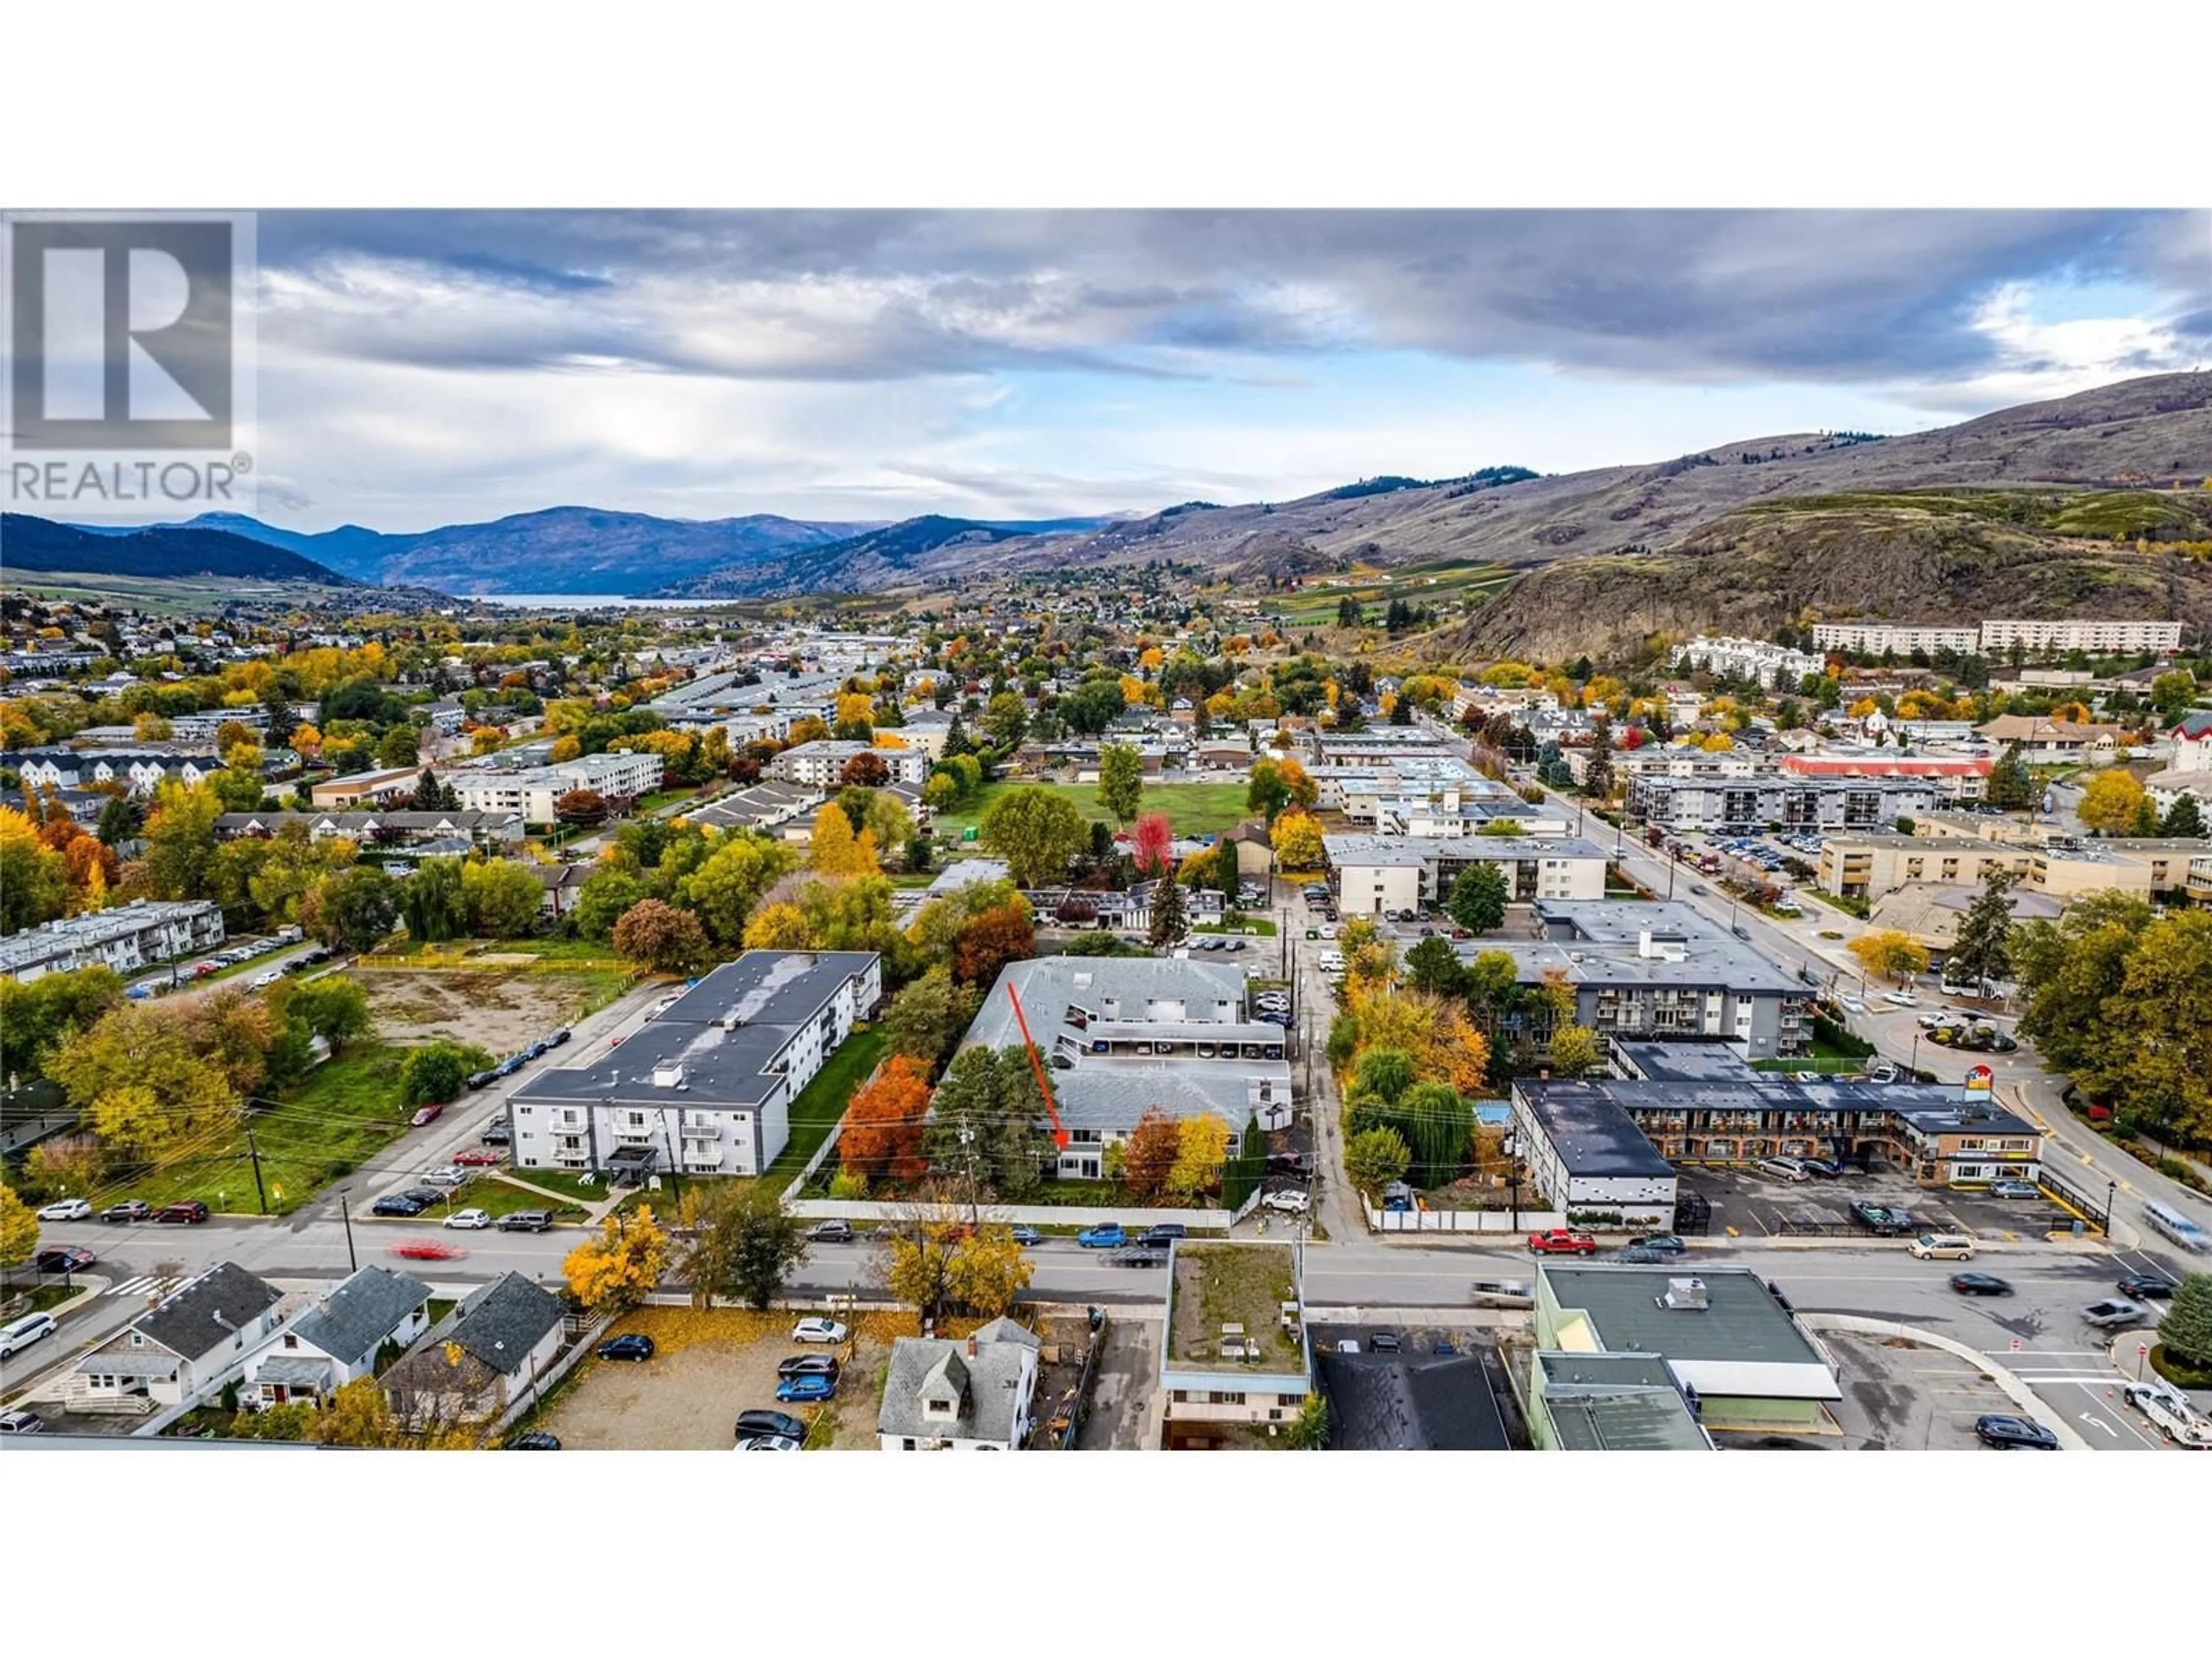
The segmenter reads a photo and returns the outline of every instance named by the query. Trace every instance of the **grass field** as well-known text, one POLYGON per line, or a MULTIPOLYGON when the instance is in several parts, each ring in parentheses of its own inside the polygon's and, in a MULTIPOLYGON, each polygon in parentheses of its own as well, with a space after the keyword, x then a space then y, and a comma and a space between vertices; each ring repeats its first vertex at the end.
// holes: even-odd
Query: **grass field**
POLYGON ((1297 594, 1279 616, 1283 625, 1299 628, 1334 626, 1342 599, 1352 597, 1371 612, 1370 622, 1380 625, 1382 611, 1394 597, 1410 605, 1439 608, 1454 600, 1473 602, 1486 599, 1511 582, 1515 574, 1483 562, 1404 568, 1380 574, 1358 586, 1310 587, 1297 594))
POLYGON ((399 1066, 405 1051, 397 1045, 364 1042, 313 1072, 278 1104, 251 1120, 252 1147, 243 1127, 145 1176, 112 1185, 104 1201, 137 1197, 153 1205, 197 1198, 218 1211, 253 1215, 260 1209, 253 1177, 252 1151, 258 1149, 269 1213, 287 1213, 386 1146, 406 1130, 409 1114, 400 1104, 399 1066))
POLYGON ((779 1188, 795 1178, 842 1115, 852 1095, 874 1068, 889 1039, 880 1027, 855 1030, 803 1090, 790 1112, 790 1138, 784 1150, 764 1174, 779 1188))
MULTIPOLYGON (((1248 784, 1242 780, 1230 783, 1146 784, 1139 811, 1165 811, 1176 833, 1185 836, 1220 835, 1251 816, 1244 807, 1248 784)), ((1009 788, 1041 787, 1073 802, 1088 821, 1115 823, 1113 817, 1098 801, 1097 785, 992 783, 982 787, 974 802, 934 815, 936 834, 957 841, 966 829, 977 825, 991 802, 1009 788)))

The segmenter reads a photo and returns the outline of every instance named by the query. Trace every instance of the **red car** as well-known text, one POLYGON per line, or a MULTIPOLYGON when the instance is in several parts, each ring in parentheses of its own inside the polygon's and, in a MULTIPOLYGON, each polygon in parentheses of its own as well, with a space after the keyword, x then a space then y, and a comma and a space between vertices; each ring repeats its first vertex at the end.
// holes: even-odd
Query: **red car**
POLYGON ((462 1166, 488 1166, 499 1164, 504 1161, 502 1153, 495 1148, 478 1146, 465 1149, 453 1156, 453 1162, 462 1166))
POLYGON ((1540 1255, 1562 1254, 1575 1255, 1595 1255, 1600 1249, 1596 1239, 1589 1233, 1562 1229, 1553 1229, 1530 1234, 1528 1238, 1528 1248, 1534 1253, 1540 1255))
POLYGON ((412 1127, 424 1127, 435 1121, 442 1114, 443 1103, 433 1103, 418 1109, 414 1114, 410 1121, 412 1127))
POLYGON ((403 1259, 429 1261, 447 1261, 462 1259, 468 1254, 461 1248, 434 1239, 419 1239, 408 1241, 392 1248, 390 1254, 403 1259))

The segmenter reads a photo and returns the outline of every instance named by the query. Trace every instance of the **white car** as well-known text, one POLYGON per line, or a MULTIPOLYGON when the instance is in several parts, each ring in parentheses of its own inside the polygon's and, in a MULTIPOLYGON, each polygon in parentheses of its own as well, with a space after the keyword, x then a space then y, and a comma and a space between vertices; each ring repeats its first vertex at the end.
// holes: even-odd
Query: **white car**
POLYGON ((1304 1215, 1311 1208, 1310 1193, 1301 1189, 1285 1189, 1267 1194, 1261 1199, 1261 1206, 1286 1214, 1304 1215))
POLYGON ((1866 1011, 1864 1003, 1853 998, 1843 998, 1840 1005, 1848 1012, 1854 1014, 1863 1014, 1866 1011))
POLYGON ((249 988, 254 990, 264 989, 279 982, 283 978, 280 970, 270 969, 255 975, 249 982, 249 988))
POLYGON ((1330 951, 1321 954, 1318 964, 1325 973, 1336 973, 1343 971, 1346 966, 1346 960, 1340 952, 1330 951))
POLYGON ((471 1208, 458 1212, 444 1219, 443 1225, 448 1229, 478 1230, 489 1228, 493 1224, 492 1218, 487 1212, 480 1208, 471 1208))
POLYGON ((1900 1008, 1911 1008, 1919 1006, 1917 999, 1910 994, 1899 991, 1883 994, 1882 1000, 1887 1003, 1900 1008))
POLYGON ((799 1320, 793 1329, 790 1340, 801 1343, 842 1344, 848 1340, 849 1333, 847 1326, 843 1323, 823 1317, 809 1317, 799 1320))
POLYGON ((799 1442, 787 1436, 754 1436, 738 1441, 733 1449, 743 1451, 767 1450, 778 1451, 793 1451, 801 1449, 799 1442))
POLYGON ((1916 1023, 1921 1029, 1933 1030, 1954 1022, 1953 1017, 1944 1012, 1922 1013, 1917 1017, 1916 1023))
POLYGON ((38 1218, 43 1221, 72 1221, 89 1218, 93 1213, 92 1206, 87 1200, 78 1197, 60 1200, 41 1207, 38 1212, 38 1218))
POLYGON ((466 1183, 470 1177, 470 1170, 457 1165, 448 1164, 429 1171, 422 1178, 430 1185, 448 1188, 458 1188, 466 1183))

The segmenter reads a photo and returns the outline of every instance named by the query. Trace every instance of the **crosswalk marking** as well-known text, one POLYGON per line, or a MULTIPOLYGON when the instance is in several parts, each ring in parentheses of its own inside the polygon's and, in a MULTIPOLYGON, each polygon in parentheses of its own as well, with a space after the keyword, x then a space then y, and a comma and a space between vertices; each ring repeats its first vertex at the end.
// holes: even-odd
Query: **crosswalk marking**
POLYGON ((160 1275, 142 1274, 113 1285, 102 1294, 108 1297, 136 1296, 168 1291, 174 1282, 160 1275))

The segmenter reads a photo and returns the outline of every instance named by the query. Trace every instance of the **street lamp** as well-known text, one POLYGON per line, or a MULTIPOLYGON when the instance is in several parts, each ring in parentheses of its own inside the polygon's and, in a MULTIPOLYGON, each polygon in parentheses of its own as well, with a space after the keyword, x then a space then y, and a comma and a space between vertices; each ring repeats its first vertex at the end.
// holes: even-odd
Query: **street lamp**
POLYGON ((349 1257, 349 1272, 358 1272, 358 1263, 350 1228, 349 1194, 350 1190, 349 1186, 339 1188, 342 1220, 344 1229, 349 1257))
POLYGON ((2112 1237, 2112 1230, 2113 1210, 2116 1198, 2117 1179, 2108 1180, 2107 1205, 2105 1218, 2105 1232, 2108 1242, 2112 1237))
POLYGON ((1917 1055, 1918 1043, 1923 1033, 1917 1027, 1912 1036, 1911 1056, 1908 1067, 1914 1074, 1913 1080, 1917 1081, 1917 1055))

